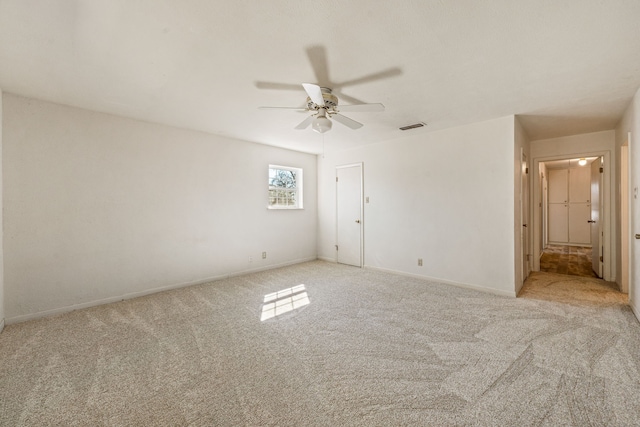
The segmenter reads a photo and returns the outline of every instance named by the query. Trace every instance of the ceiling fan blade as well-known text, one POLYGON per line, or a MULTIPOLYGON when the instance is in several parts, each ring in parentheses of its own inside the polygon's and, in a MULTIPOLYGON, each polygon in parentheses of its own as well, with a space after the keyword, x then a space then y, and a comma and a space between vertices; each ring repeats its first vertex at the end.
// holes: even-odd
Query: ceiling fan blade
POLYGON ((320 86, 313 84, 307 83, 303 83, 302 85, 307 93, 309 97, 313 102, 319 106, 325 106, 320 86))
POLYGON ((261 106, 257 108, 260 109, 279 109, 290 110, 303 111, 307 111, 309 110, 305 107, 288 107, 268 106, 261 106))
POLYGON ((356 129, 360 128, 364 125, 354 120, 340 114, 336 113, 331 115, 331 118, 348 127, 355 130, 356 129))
POLYGON ((299 84, 278 83, 274 82, 270 82, 256 81, 255 86, 259 89, 263 89, 286 90, 300 90, 299 84))
POLYGON ((341 100, 343 100, 349 102, 353 104, 361 104, 365 103, 364 101, 348 95, 344 93, 340 90, 333 90, 333 94, 337 96, 341 100))
POLYGON ((369 103, 367 104, 360 104, 344 105, 340 105, 336 108, 342 112, 379 112, 384 111, 385 108, 383 104, 379 103, 369 103))
POLYGON ((365 83, 388 78, 396 76, 402 74, 402 69, 395 67, 389 69, 358 78, 347 81, 340 83, 334 83, 333 87, 338 88, 365 83))
POLYGON ((313 69, 318 84, 325 87, 332 87, 331 82, 329 79, 327 55, 325 47, 320 45, 312 46, 306 49, 307 55, 313 69))
POLYGON ((301 130, 306 128, 310 125, 313 120, 315 116, 313 115, 311 115, 308 117, 294 128, 294 129, 301 130))

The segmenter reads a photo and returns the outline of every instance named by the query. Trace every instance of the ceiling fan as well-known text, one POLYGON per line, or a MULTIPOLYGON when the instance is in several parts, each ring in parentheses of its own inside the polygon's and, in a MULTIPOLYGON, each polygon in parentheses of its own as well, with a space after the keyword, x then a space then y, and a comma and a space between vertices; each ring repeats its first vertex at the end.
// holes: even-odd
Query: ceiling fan
POLYGON ((377 112, 384 111, 384 105, 380 103, 364 103, 357 99, 340 92, 341 97, 354 103, 350 105, 338 105, 338 98, 334 93, 339 91, 344 87, 368 82, 401 74, 401 69, 393 68, 352 80, 343 82, 332 82, 329 78, 325 47, 321 46, 311 46, 306 50, 317 80, 318 84, 304 83, 302 85, 281 83, 263 82, 256 82, 256 86, 261 89, 273 89, 298 90, 302 87, 308 96, 305 105, 301 107, 259 107, 263 109, 286 109, 307 112, 312 112, 312 114, 296 126, 298 130, 305 129, 311 125, 312 129, 320 133, 324 133, 332 129, 332 119, 352 129, 358 129, 364 125, 341 114, 341 112, 377 112))
POLYGON ((319 133, 324 133, 332 129, 332 125, 330 118, 354 130, 364 125, 338 112, 345 111, 372 112, 384 111, 384 105, 379 103, 361 104, 338 106, 338 98, 332 92, 331 88, 321 87, 315 84, 307 83, 303 83, 302 86, 308 95, 305 107, 259 107, 262 109, 288 109, 309 112, 314 112, 294 128, 299 130, 306 129, 310 124, 313 130, 319 133))

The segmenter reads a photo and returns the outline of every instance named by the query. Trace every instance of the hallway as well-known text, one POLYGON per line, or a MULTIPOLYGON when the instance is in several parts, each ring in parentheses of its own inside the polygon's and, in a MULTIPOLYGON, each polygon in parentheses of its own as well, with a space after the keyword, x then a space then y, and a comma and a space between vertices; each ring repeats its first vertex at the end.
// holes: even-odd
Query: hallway
POLYGON ((526 280, 524 285, 518 296, 520 298, 549 301, 568 304, 575 306, 603 307, 617 305, 628 305, 628 295, 620 292, 616 283, 606 281, 593 277, 592 278, 545 272, 532 272, 526 280))
POLYGON ((540 259, 540 271, 544 272, 562 274, 576 276, 597 278, 592 268, 591 253, 591 247, 556 245, 548 245, 544 251, 540 259))

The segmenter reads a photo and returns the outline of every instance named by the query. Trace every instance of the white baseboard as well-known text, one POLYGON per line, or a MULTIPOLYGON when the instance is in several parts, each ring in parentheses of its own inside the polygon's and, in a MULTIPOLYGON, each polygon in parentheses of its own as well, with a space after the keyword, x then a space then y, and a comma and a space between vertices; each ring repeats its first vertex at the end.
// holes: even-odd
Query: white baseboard
MULTIPOLYGON (((243 270, 228 274, 225 278, 228 277, 235 277, 258 272, 265 271, 288 266, 316 260, 319 259, 316 257, 309 257, 285 262, 277 264, 273 264, 268 266, 250 269, 243 270)), ((208 282, 206 281, 201 281, 199 284, 208 282)))
POLYGON ((0 322, 0 332, 2 332, 4 328, 5 324, 5 319, 1 319, 0 322))
POLYGON ((318 256, 317 259, 320 260, 335 263, 337 263, 337 260, 334 258, 324 257, 318 256))
POLYGON ((432 282, 445 284, 463 288, 470 289, 502 296, 515 298, 516 294, 515 292, 499 290, 478 285, 452 281, 443 279, 426 276, 395 270, 368 266, 364 268, 379 271, 386 272, 419 279, 432 282))
POLYGON ((6 319, 7 325, 64 313, 72 311, 121 301, 136 298, 169 290, 208 283, 224 279, 283 267, 316 260, 318 257, 310 257, 252 269, 244 270, 182 283, 159 287, 96 300, 86 302, 28 314, 11 317, 6 319))
POLYGON ((631 308, 637 320, 640 322, 640 310, 638 310, 637 306, 636 308, 632 301, 629 301, 629 305, 631 308))

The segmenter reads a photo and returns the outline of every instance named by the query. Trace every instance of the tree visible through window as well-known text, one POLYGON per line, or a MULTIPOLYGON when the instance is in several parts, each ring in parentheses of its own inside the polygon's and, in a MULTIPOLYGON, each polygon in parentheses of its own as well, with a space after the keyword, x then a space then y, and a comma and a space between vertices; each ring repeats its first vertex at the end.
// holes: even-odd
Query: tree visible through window
POLYGON ((269 165, 269 208, 280 209, 295 209, 302 208, 302 170, 297 168, 269 165))

